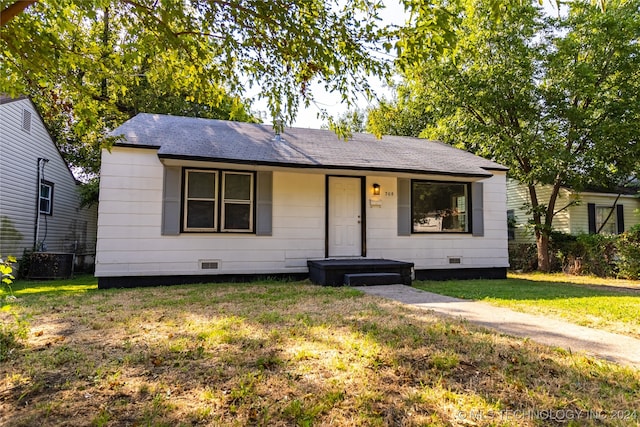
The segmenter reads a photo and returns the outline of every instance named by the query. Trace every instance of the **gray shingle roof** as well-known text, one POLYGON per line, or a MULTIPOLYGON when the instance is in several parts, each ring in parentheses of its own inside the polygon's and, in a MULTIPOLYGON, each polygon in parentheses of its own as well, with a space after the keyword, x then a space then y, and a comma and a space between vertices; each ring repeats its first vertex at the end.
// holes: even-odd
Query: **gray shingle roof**
POLYGON ((157 148, 159 158, 176 158, 213 161, 231 163, 281 166, 292 167, 379 171, 389 171, 470 176, 491 176, 490 170, 508 170, 504 166, 436 141, 407 137, 385 136, 379 139, 372 135, 359 133, 347 141, 338 138, 332 131, 300 128, 287 128, 278 140, 271 126, 267 125, 143 113, 136 116, 114 130, 110 135, 124 137, 115 144, 157 148))

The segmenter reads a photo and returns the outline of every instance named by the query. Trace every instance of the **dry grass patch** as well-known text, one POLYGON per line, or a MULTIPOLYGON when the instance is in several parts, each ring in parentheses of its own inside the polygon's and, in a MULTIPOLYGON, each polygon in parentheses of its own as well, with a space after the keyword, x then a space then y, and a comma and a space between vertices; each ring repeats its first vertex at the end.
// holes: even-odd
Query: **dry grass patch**
MULTIPOLYGON (((323 288, 299 282, 192 286, 87 292, 83 294, 23 295, 10 309, 31 317, 28 340, 0 365, 0 425, 84 425, 107 426, 134 425, 262 425, 269 426, 312 425, 567 425, 565 417, 572 416, 576 425, 627 425, 637 423, 640 397, 640 375, 638 371, 540 346, 528 341, 497 335, 461 322, 449 321, 347 288, 323 288)), ((10 320, 5 310, 3 320, 10 320)))

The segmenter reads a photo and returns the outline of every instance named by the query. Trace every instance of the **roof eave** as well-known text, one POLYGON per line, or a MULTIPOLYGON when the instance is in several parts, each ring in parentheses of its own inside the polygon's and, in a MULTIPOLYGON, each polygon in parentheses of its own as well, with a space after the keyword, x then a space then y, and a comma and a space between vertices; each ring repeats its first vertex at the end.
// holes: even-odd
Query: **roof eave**
MULTIPOLYGON (((490 172, 484 173, 458 172, 418 169, 414 169, 386 167, 341 165, 327 164, 307 164, 267 161, 235 159, 212 157, 208 157, 184 155, 158 154, 158 158, 191 161, 201 161, 221 163, 237 164, 279 167, 303 169, 351 170, 381 172, 420 174, 421 175, 437 175, 457 177, 480 178, 488 178, 494 176, 490 172)), ((499 171, 504 169, 495 169, 499 171)))
POLYGON ((158 150, 162 147, 156 145, 136 144, 124 142, 117 142, 112 145, 114 146, 128 148, 134 148, 147 149, 158 150))
POLYGON ((509 172, 510 168, 503 166, 499 165, 501 166, 489 167, 480 167, 483 169, 489 171, 509 172))

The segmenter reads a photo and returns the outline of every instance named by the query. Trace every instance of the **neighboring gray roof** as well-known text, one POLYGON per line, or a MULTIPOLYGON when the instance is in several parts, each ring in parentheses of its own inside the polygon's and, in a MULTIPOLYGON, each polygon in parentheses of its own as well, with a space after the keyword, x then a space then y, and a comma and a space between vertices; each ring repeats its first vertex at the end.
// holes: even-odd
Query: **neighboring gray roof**
POLYGON ((407 137, 385 136, 379 139, 369 134, 356 133, 347 141, 340 139, 332 131, 300 128, 286 128, 279 139, 275 137, 272 126, 268 125, 143 113, 139 114, 111 132, 112 136, 124 135, 124 139, 119 140, 115 145, 136 146, 158 149, 158 157, 213 161, 229 163, 265 165, 292 167, 423 173, 485 177, 491 175, 490 170, 508 170, 504 166, 439 142, 407 137))
POLYGON ((21 96, 14 98, 10 97, 6 94, 2 93, 0 93, 0 105, 8 104, 8 103, 20 100, 26 99, 29 97, 25 96, 21 96))

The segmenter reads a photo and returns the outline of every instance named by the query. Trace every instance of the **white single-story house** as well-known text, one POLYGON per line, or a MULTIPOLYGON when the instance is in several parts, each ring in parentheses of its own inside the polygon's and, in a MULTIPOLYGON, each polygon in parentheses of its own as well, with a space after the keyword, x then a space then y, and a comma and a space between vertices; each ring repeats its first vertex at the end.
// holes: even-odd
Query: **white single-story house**
MULTIPOLYGON (((553 221, 553 229, 570 235, 593 234, 599 231, 604 234, 621 234, 640 222, 640 200, 636 189, 621 189, 617 192, 598 190, 587 190, 579 192, 567 187, 562 187, 559 192, 555 208, 557 213, 553 221)), ((532 230, 527 225, 532 218, 531 214, 527 214, 527 207, 530 203, 530 197, 527 187, 516 180, 509 178, 507 182, 507 196, 508 216, 511 220, 509 235, 510 242, 517 243, 531 243, 535 242, 532 230)), ((544 203, 548 201, 552 190, 551 186, 540 186, 536 188, 539 200, 544 203)))
MULTIPOLYGON (((13 98, 0 94, 0 256, 13 255, 20 259, 25 252, 36 252, 41 261, 46 258, 53 260, 71 260, 63 263, 65 267, 57 266, 58 270, 71 270, 74 261, 76 269, 92 269, 94 263, 97 227, 97 206, 82 208, 78 188, 80 183, 76 180, 48 131, 43 120, 32 101, 26 97, 13 98)), ((51 273, 37 268, 32 262, 27 274, 33 278, 49 278, 51 273)), ((57 271, 54 276, 62 275, 64 271, 57 271)))
POLYGON ((111 132, 120 138, 110 150, 102 150, 96 273, 101 288, 226 280, 256 276, 304 276, 310 273, 310 260, 358 260, 395 260, 413 265, 415 278, 505 277, 508 264, 506 205, 506 167, 439 142, 415 138, 356 134, 346 142, 327 130, 288 128, 279 135, 266 125, 141 113, 111 132))

